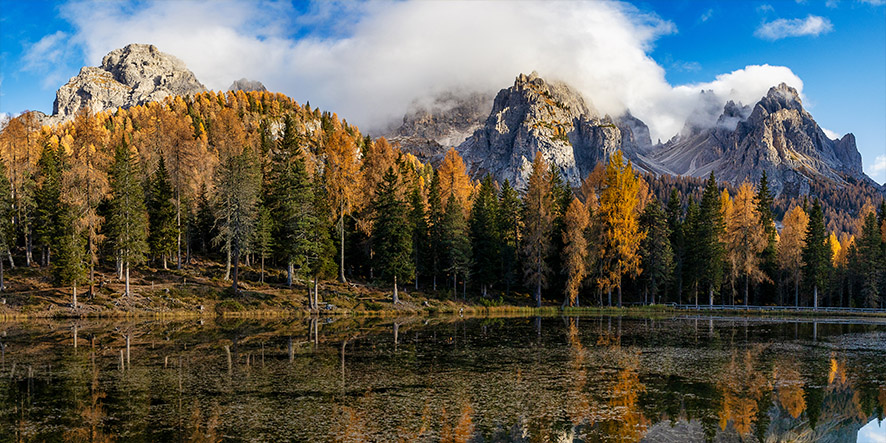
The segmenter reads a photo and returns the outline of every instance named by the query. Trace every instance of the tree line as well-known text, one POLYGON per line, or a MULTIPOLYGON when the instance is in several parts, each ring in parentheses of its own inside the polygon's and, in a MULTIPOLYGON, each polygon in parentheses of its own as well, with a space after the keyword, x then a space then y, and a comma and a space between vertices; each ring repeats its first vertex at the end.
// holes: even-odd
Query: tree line
POLYGON ((856 220, 855 235, 827 231, 820 201, 793 201, 777 230, 772 197, 765 174, 759 184, 725 188, 711 175, 697 197, 673 186, 667 200, 616 151, 574 190, 541 155, 533 159, 524 190, 486 177, 473 182, 459 154, 451 149, 435 168, 381 139, 372 140, 333 114, 300 105, 280 94, 239 91, 170 98, 163 102, 93 114, 83 109, 71 122, 41 128, 32 112, 7 121, 0 136, 0 285, 3 289, 3 263, 44 267, 56 284, 70 287, 75 307, 79 287, 92 294, 97 283, 96 266, 112 269, 130 295, 130 269, 146 265, 181 268, 201 257, 224 261, 224 276, 235 294, 240 291, 241 261, 258 272, 258 284, 265 284, 267 266, 283 270, 286 285, 309 281, 311 307, 318 307, 318 281, 325 279, 370 281, 391 289, 394 303, 406 285, 466 299, 469 291, 485 299, 527 291, 539 307, 545 299, 572 306, 583 304, 622 305, 625 301, 651 303, 798 304, 814 306, 883 306, 886 293, 886 203, 865 205, 856 220))

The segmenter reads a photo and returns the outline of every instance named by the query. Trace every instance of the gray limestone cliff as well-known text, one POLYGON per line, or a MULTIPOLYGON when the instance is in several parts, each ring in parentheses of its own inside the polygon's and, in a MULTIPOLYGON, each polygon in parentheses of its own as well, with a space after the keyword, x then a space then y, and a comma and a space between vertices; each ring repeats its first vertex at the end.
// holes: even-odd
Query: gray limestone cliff
POLYGON ((154 45, 130 44, 123 48, 112 51, 103 58, 101 67, 83 67, 78 75, 72 78, 58 90, 49 123, 64 121, 72 117, 79 109, 86 107, 95 112, 120 107, 125 108, 163 99, 169 96, 186 95, 202 92, 207 90, 181 60, 160 51, 154 45))

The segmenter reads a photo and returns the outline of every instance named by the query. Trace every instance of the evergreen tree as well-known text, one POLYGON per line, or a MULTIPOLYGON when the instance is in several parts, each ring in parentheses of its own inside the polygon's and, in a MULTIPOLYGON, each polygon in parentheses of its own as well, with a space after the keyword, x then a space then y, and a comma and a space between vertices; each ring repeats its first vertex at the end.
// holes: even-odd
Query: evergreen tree
POLYGON ((527 189, 523 201, 524 206, 523 215, 522 249, 524 276, 527 285, 533 290, 537 308, 541 306, 541 290, 547 286, 548 278, 550 271, 548 259, 552 249, 551 234, 553 227, 553 199, 549 169, 544 159, 540 154, 536 154, 528 181, 527 189))
POLYGON ((163 268, 167 270, 167 260, 176 252, 178 235, 176 216, 176 207, 173 199, 174 195, 168 173, 163 159, 161 156, 158 166, 151 180, 151 187, 149 196, 148 209, 150 232, 148 237, 151 253, 162 260, 163 268))
POLYGON ((437 286, 437 277, 445 267, 445 261, 446 251, 444 245, 444 229, 443 224, 445 216, 445 209, 441 200, 439 175, 434 171, 429 188, 428 197, 429 245, 429 260, 430 270, 433 280, 433 288, 436 292, 437 286))
POLYGON ((3 261, 10 253, 14 241, 14 237, 12 221, 14 216, 14 211, 11 185, 7 175, 6 166, 4 161, 0 159, 0 292, 5 291, 4 268, 3 261))
MULTIPOLYGON (((548 258, 549 268, 553 270, 564 270, 564 265, 563 261, 564 255, 563 251, 565 246, 563 234, 565 229, 565 216, 568 208, 573 198, 573 191, 563 178, 559 168, 555 164, 551 164, 550 167, 549 177, 551 181, 552 203, 552 217, 551 250, 548 258)), ((562 279, 556 278, 549 282, 552 292, 563 293, 566 291, 566 282, 562 279)))
POLYGON ((255 251, 259 254, 260 262, 260 283, 264 285, 265 267, 265 260, 270 257, 274 247, 273 230, 273 219, 270 210, 266 204, 260 204, 259 211, 254 236, 253 243, 255 251))
POLYGON ((683 280, 692 290, 694 302, 698 306, 698 288, 701 277, 706 265, 701 255, 702 253, 701 231, 700 208, 690 195, 685 219, 683 223, 683 254, 684 258, 683 263, 683 280))
POLYGON ((415 269, 415 288, 418 289, 420 275, 426 275, 430 273, 428 264, 430 256, 430 236, 426 207, 422 192, 418 184, 418 180, 414 181, 410 195, 410 222, 412 234, 413 248, 413 261, 415 269))
POLYGON ((72 287, 72 306, 76 309, 78 305, 78 294, 77 287, 86 281, 86 268, 85 264, 86 254, 86 239, 75 228, 74 224, 76 219, 74 211, 69 205, 62 203, 58 214, 58 228, 53 244, 56 248, 55 258, 52 262, 52 272, 54 284, 72 287))
POLYGON ((772 208, 774 204, 774 198, 769 187, 767 174, 765 170, 762 173, 758 191, 755 198, 756 209, 759 215, 760 223, 766 239, 766 245, 760 255, 761 260, 760 267, 761 270, 767 278, 768 282, 762 285, 764 297, 766 301, 774 301, 774 296, 775 288, 774 284, 777 280, 778 266, 777 259, 777 235, 772 208))
POLYGON ((659 288, 667 284, 674 270, 673 252, 669 238, 671 234, 668 224, 668 219, 660 204, 657 200, 652 200, 646 207, 639 220, 641 229, 646 234, 640 246, 641 266, 643 270, 641 276, 645 288, 651 292, 651 303, 655 303, 659 288))
POLYGON ((724 228, 724 221, 722 217, 720 195, 715 178, 712 171, 706 184, 699 207, 699 216, 696 233, 699 247, 697 251, 700 267, 696 268, 700 271, 698 283, 708 291, 709 303, 713 305, 714 295, 718 290, 724 276, 724 269, 725 249, 721 239, 724 228))
POLYGON ((124 271, 125 279, 124 297, 131 295, 130 288, 130 266, 139 264, 144 261, 147 250, 148 222, 144 199, 144 193, 138 178, 135 153, 130 150, 124 138, 123 142, 117 146, 113 164, 109 175, 111 192, 109 228, 111 242, 124 271))
POLYGON ((215 224, 213 210, 207 189, 206 184, 202 183, 197 196, 197 210, 195 216, 195 231, 194 240, 200 247, 200 251, 204 254, 209 254, 211 241, 215 237, 214 228, 215 224))
POLYGON ((857 278, 860 284, 860 294, 862 306, 869 308, 878 308, 880 304, 880 286, 884 271, 883 266, 883 245, 881 233, 877 221, 877 216, 871 212, 866 215, 861 234, 856 241, 852 259, 853 273, 857 278))
POLYGON ((487 175, 482 182, 479 190, 474 200, 470 218, 470 238, 472 247, 473 265, 473 278, 480 284, 483 297, 487 297, 487 290, 500 276, 500 236, 498 222, 498 197, 491 176, 487 175))
POLYGON ((511 286, 518 282, 518 255, 520 240, 519 233, 521 214, 521 201, 518 193, 506 179, 499 192, 499 205, 498 218, 496 222, 500 236, 500 274, 505 286, 505 294, 510 294, 511 286))
POLYGON ((667 223, 670 234, 669 239, 673 253, 674 271, 671 281, 673 289, 671 292, 675 295, 678 303, 682 303, 682 297, 684 266, 685 255, 684 254, 684 240, 683 211, 680 192, 676 188, 672 188, 667 207, 667 223))
POLYGON ((829 272, 831 268, 831 252, 827 242, 828 237, 825 228, 822 209, 820 201, 816 199, 809 214, 809 221, 804 239, 805 244, 802 250, 803 268, 803 276, 806 284, 813 292, 813 306, 817 308, 819 290, 825 290, 824 286, 828 280, 829 272))
POLYGON ((37 204, 35 218, 35 238, 42 251, 42 265, 46 267, 51 263, 50 257, 51 251, 60 235, 60 218, 62 209, 61 194, 62 155, 59 149, 54 147, 47 142, 38 161, 37 186, 35 198, 37 204))
POLYGON ((393 283, 393 304, 399 303, 398 290, 398 281, 407 281, 413 278, 415 270, 412 254, 412 236, 408 213, 408 204, 400 197, 402 184, 399 176, 393 167, 389 167, 378 189, 373 203, 375 217, 371 239, 375 253, 375 268, 379 270, 379 278, 383 281, 393 283))
POLYGON ((447 203, 443 221, 443 246, 446 253, 446 271, 452 276, 454 297, 457 289, 457 279, 460 274, 464 280, 464 291, 466 297, 466 288, 468 273, 471 268, 471 260, 472 256, 469 227, 465 218, 465 212, 461 200, 456 193, 450 193, 447 203))
POLYGON ((235 294, 239 293, 238 280, 240 254, 247 246, 252 237, 255 225, 261 180, 260 169, 250 147, 244 147, 240 153, 232 153, 224 158, 217 167, 214 175, 215 187, 214 203, 215 223, 219 231, 213 242, 222 246, 227 255, 225 280, 229 278, 233 268, 232 289, 235 294))

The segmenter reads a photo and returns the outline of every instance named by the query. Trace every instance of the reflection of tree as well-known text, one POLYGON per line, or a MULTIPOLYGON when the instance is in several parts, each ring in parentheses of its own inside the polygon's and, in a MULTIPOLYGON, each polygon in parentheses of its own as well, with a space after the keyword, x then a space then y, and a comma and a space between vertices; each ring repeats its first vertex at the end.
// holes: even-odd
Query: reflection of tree
POLYGON ((719 415, 721 430, 725 430, 730 423, 739 434, 746 435, 751 432, 758 410, 757 405, 763 394, 767 381, 763 374, 757 370, 757 358, 760 352, 760 348, 753 350, 746 350, 743 354, 738 351, 733 351, 730 361, 723 370, 718 385, 723 397, 721 410, 719 415))
POLYGON ((783 408, 795 419, 799 418, 806 408, 806 402, 803 389, 804 383, 795 361, 791 360, 787 360, 777 365, 775 370, 776 392, 778 401, 783 408))
POLYGON ((828 382, 819 419, 819 425, 832 423, 836 426, 842 422, 846 424, 854 423, 861 424, 865 422, 867 417, 861 406, 859 392, 853 388, 852 384, 847 375, 846 362, 832 357, 830 363, 828 382))
POLYGON ((585 349, 581 342, 577 322, 577 318, 568 318, 567 336, 570 347, 570 360, 567 369, 570 382, 568 389, 566 410, 571 422, 574 426, 579 426, 586 420, 591 420, 591 406, 588 395, 585 393, 588 377, 587 371, 584 367, 586 360, 586 354, 585 349))
POLYGON ((365 413, 360 410, 346 406, 342 406, 342 422, 341 427, 335 437, 334 441, 344 443, 353 443, 368 442, 369 440, 365 422, 365 413))
POLYGON ((440 443, 465 443, 473 436, 474 427, 472 417, 474 411, 469 402, 463 403, 457 424, 453 429, 447 418, 445 408, 442 415, 443 425, 440 434, 440 443))
POLYGON ((639 441, 645 433, 649 422, 640 410, 638 402, 640 393, 646 392, 646 387, 639 380, 639 352, 623 351, 621 358, 622 369, 618 371, 617 382, 611 390, 609 405, 615 412, 616 421, 610 421, 605 428, 608 434, 616 436, 619 441, 639 441))
POLYGON ((194 405, 189 423, 193 427, 187 440, 185 440, 191 443, 216 443, 222 440, 217 431, 219 424, 219 413, 217 405, 212 408, 212 412, 206 421, 204 428, 202 414, 198 400, 195 399, 194 405))
POLYGON ((105 415, 104 407, 102 401, 107 396, 101 389, 99 381, 99 371, 98 367, 95 363, 95 356, 93 352, 91 364, 91 374, 89 402, 82 405, 80 409, 80 416, 82 420, 82 427, 72 429, 65 433, 65 441, 74 442, 88 442, 93 443, 112 442, 113 438, 103 432, 102 426, 105 415))

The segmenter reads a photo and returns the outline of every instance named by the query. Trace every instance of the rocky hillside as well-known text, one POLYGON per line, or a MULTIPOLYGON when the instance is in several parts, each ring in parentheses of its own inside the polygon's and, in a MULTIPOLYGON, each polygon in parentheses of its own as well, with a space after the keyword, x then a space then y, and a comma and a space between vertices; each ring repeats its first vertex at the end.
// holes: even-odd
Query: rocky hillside
POLYGON ((83 67, 78 75, 72 78, 57 91, 52 114, 46 123, 55 123, 67 120, 83 107, 87 107, 93 112, 120 107, 125 108, 163 99, 169 96, 188 95, 207 90, 181 60, 160 51, 154 45, 130 44, 123 48, 112 51, 103 58, 101 67, 83 67))

